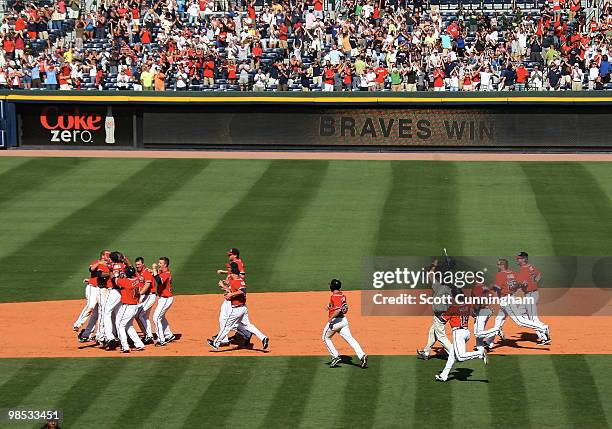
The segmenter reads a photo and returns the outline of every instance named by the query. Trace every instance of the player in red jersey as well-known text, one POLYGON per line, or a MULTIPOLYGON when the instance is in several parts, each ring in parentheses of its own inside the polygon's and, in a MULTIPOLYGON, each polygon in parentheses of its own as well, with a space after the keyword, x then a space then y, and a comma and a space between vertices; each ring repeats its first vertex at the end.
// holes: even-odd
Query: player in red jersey
POLYGON ((528 319, 535 322, 542 323, 537 314, 537 304, 539 300, 539 284, 541 280, 541 273, 533 264, 529 262, 529 258, 528 253, 523 251, 516 256, 516 260, 519 266, 519 270, 517 274, 517 281, 524 292, 525 297, 531 298, 533 302, 525 305, 525 309, 528 319))
POLYGON ((121 304, 117 312, 116 323, 118 334, 120 340, 122 353, 129 353, 130 350, 127 338, 128 334, 134 345, 136 351, 142 351, 146 348, 137 334, 133 325, 133 321, 139 309, 139 302, 140 294, 145 288, 144 282, 140 279, 134 267, 128 266, 125 270, 125 277, 112 277, 113 287, 120 291, 121 297, 121 304))
POLYGON ((484 347, 479 347, 477 351, 469 352, 466 351, 466 343, 470 340, 469 321, 471 313, 470 305, 461 303, 464 299, 463 293, 459 290, 454 293, 454 303, 445 313, 440 316, 441 321, 450 324, 452 330, 453 342, 453 350, 449 355, 445 367, 441 373, 435 375, 435 379, 443 382, 447 381, 450 372, 455 362, 457 361, 461 362, 474 359, 483 359, 486 366, 487 362, 487 355, 484 347))
MULTIPOLYGON (((231 265, 236 264, 240 276, 244 279, 246 278, 246 268, 244 263, 240 256, 240 250, 236 248, 230 248, 227 253, 229 261, 226 265, 227 269, 225 270, 217 270, 217 274, 225 274, 226 276, 225 280, 219 280, 219 287, 225 291, 229 285, 231 278, 231 265)), ((242 325, 236 325, 231 328, 236 330, 236 335, 220 339, 220 346, 228 346, 231 340, 232 341, 246 347, 250 345, 250 341, 252 334, 244 329, 242 325)), ((220 308, 219 320, 220 330, 221 330, 232 308, 230 302, 224 298, 220 308)), ((212 339, 216 339, 213 335, 212 339)))
POLYGON ((73 330, 78 331, 82 324, 89 318, 88 324, 78 336, 79 341, 83 342, 87 341, 92 333, 98 319, 100 291, 98 284, 98 277, 99 271, 98 266, 106 264, 106 260, 110 253, 108 250, 103 250, 100 254, 99 258, 91 263, 89 267, 90 277, 83 280, 85 287, 85 292, 87 301, 79 316, 73 325, 73 330))
MULTIPOLYGON (((536 321, 528 319, 522 315, 522 309, 516 304, 510 301, 520 286, 517 280, 517 274, 508 269, 508 261, 505 259, 499 259, 497 263, 498 272, 495 278, 495 283, 492 289, 497 291, 499 297, 506 301, 500 307, 499 311, 496 317, 494 328, 484 332, 488 334, 495 332, 501 333, 501 329, 507 317, 510 317, 517 325, 532 329, 537 333, 539 340, 538 345, 548 345, 551 341, 548 326, 536 321)), ((504 334, 499 334, 502 338, 504 334)))
POLYGON ((250 321, 248 315, 248 309, 246 305, 247 293, 247 286, 244 279, 241 275, 237 264, 231 263, 231 272, 229 281, 229 285, 226 290, 225 299, 230 301, 231 309, 228 315, 220 329, 218 334, 213 338, 207 340, 207 342, 212 348, 216 350, 220 347, 221 343, 220 339, 225 338, 234 325, 242 326, 247 331, 255 335, 262 341, 263 349, 267 349, 269 345, 269 338, 264 334, 254 325, 250 321))
POLYGON ((172 305, 174 300, 173 291, 172 273, 169 268, 170 262, 169 258, 165 257, 161 257, 157 264, 152 264, 152 271, 156 286, 159 299, 153 317, 153 322, 156 326, 157 340, 156 346, 164 346, 176 338, 172 332, 170 326, 166 317, 166 313, 172 305))
POLYGON ((484 337, 481 336, 481 332, 484 332, 487 323, 492 314, 490 306, 487 302, 494 294, 484 283, 476 283, 472 289, 471 294, 472 298, 478 298, 481 302, 472 304, 472 309, 475 320, 474 323, 474 334, 476 338, 476 348, 483 347, 490 351, 492 348, 496 334, 494 333, 484 337))
POLYGON ((155 286, 155 281, 152 270, 145 266, 144 257, 136 257, 135 262, 136 274, 143 283, 144 287, 140 297, 139 308, 136 318, 145 336, 143 340, 144 344, 149 344, 153 343, 152 325, 150 319, 151 309, 156 300, 157 293, 157 289, 155 286))
POLYGON ((329 288, 332 293, 327 307, 328 313, 328 319, 323 332, 322 338, 331 356, 330 368, 336 367, 341 361, 337 350, 330 339, 337 333, 352 347, 360 361, 360 366, 366 369, 368 356, 365 353, 358 342, 353 337, 351 333, 346 315, 348 311, 348 306, 346 298, 341 291, 341 281, 337 279, 333 279, 330 283, 329 288))
POLYGON ((122 254, 118 250, 110 253, 111 262, 109 267, 110 271, 110 276, 107 282, 108 296, 104 308, 104 319, 103 319, 105 343, 103 344, 105 349, 111 349, 117 343, 116 333, 117 331, 114 322, 116 318, 116 312, 121 302, 121 295, 119 291, 112 281, 114 279, 125 276, 126 265, 122 254))

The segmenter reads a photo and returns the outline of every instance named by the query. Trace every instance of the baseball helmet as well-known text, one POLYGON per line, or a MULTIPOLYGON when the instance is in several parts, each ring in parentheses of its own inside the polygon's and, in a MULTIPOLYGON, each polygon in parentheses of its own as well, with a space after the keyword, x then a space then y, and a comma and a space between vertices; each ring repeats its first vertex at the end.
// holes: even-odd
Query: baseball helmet
POLYGON ((131 278, 135 276, 136 274, 136 269, 132 266, 128 266, 125 271, 125 274, 127 278, 131 278))
POLYGON ((338 290, 341 288, 342 284, 340 280, 336 279, 332 279, 329 286, 330 288, 330 290, 338 290))

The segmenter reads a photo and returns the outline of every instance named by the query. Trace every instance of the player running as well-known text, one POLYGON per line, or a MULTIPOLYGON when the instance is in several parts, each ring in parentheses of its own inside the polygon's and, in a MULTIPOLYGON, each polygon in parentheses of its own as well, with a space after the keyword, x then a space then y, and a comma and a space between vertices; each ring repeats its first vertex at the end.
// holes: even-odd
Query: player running
POLYGON ((255 334, 262 342, 263 349, 266 350, 269 346, 269 339, 254 325, 249 320, 248 313, 248 309, 246 305, 247 295, 247 286, 243 277, 241 276, 239 266, 235 263, 230 263, 230 270, 229 285, 225 290, 226 292, 225 299, 230 302, 231 308, 220 329, 216 337, 207 340, 207 344, 217 351, 221 344, 221 339, 226 338, 231 329, 236 325, 252 334, 255 334))
POLYGON ((116 317, 116 311, 121 302, 121 295, 117 287, 112 280, 121 277, 125 276, 126 265, 124 256, 118 251, 110 252, 110 258, 111 262, 110 267, 110 276, 107 282, 108 296, 104 308, 104 314, 103 318, 105 343, 103 343, 104 348, 109 350, 115 346, 117 340, 115 335, 116 331, 116 327, 114 324, 116 317))
POLYGON ((346 298, 341 291, 341 281, 337 279, 333 279, 330 283, 329 288, 332 293, 327 307, 328 313, 328 320, 323 331, 322 338, 331 356, 330 368, 336 367, 341 361, 337 350, 332 342, 331 338, 337 333, 352 347, 360 361, 360 366, 366 369, 368 357, 363 350, 358 342, 353 337, 351 333, 346 315, 348 311, 348 306, 346 298))
MULTIPOLYGON (((472 305, 473 314, 475 318, 474 325, 474 334, 476 338, 476 345, 475 350, 480 347, 485 347, 489 352, 493 347, 493 343, 497 333, 493 333, 483 337, 481 332, 485 332, 485 328, 488 321, 492 314, 489 304, 485 302, 480 302, 472 305)), ((482 283, 476 283, 472 289, 471 294, 472 298, 479 298, 481 301, 485 301, 493 296, 493 292, 482 283)))
POLYGON ((529 263, 528 253, 523 251, 519 253, 516 257, 517 262, 519 266, 519 270, 517 273, 517 280, 524 292, 525 297, 532 298, 532 303, 525 304, 525 308, 528 319, 538 323, 542 323, 537 314, 537 304, 539 300, 539 293, 538 286, 541 279, 541 273, 533 264, 529 263))
POLYGON ((509 301, 520 286, 517 280, 516 273, 508 269, 508 261, 505 259, 499 259, 497 263, 498 272, 495 278, 495 283, 491 289, 497 291, 499 298, 507 300, 500 308, 495 320, 495 324, 494 328, 484 332, 480 335, 487 335, 493 333, 499 333, 507 317, 510 317, 517 325, 533 329, 537 334, 539 339, 538 344, 543 345, 551 344, 551 340, 548 327, 540 322, 530 320, 522 315, 519 306, 509 301))
MULTIPOLYGON (((448 357, 445 367, 441 373, 435 375, 435 379, 442 382, 447 381, 450 372, 455 362, 457 361, 461 362, 474 359, 482 359, 487 365, 487 354, 484 347, 479 347, 477 351, 470 352, 466 352, 466 344, 470 338, 470 332, 468 327, 471 310, 469 305, 465 304, 458 305, 454 303, 439 319, 444 323, 450 323, 452 330, 453 341, 452 344, 453 348, 448 357)), ((460 290, 455 293, 455 303, 458 296, 463 295, 460 290)))

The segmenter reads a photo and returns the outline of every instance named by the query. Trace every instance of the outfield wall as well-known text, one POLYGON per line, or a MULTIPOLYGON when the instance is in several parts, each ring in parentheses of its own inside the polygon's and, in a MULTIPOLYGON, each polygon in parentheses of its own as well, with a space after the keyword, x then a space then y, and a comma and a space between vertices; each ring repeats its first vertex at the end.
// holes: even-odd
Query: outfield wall
POLYGON ((2 102, 2 141, 6 147, 36 148, 41 147, 97 148, 246 149, 391 150, 585 150, 608 151, 612 149, 612 96, 606 98, 604 93, 511 93, 364 93, 252 93, 151 93, 31 92, 7 92, 0 95, 2 102))

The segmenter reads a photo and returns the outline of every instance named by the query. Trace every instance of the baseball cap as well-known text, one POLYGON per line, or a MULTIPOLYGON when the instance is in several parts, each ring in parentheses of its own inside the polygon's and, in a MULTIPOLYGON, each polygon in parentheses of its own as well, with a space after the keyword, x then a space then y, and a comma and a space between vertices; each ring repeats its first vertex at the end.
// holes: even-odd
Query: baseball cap
POLYGON ((341 281, 337 279, 332 279, 330 282, 330 289, 335 290, 339 290, 341 287, 341 281))
POLYGON ((528 253, 523 251, 521 252, 515 256, 517 257, 515 258, 528 258, 528 253))
POLYGON ((227 255, 234 255, 239 256, 240 254, 240 253, 239 249, 235 248, 230 248, 227 253, 227 255))
POLYGON ((128 266, 126 269, 125 273, 126 277, 130 278, 135 276, 136 274, 136 269, 132 266, 128 266))
POLYGON ((240 271, 237 263, 236 262, 232 262, 231 264, 230 262, 230 270, 232 274, 240 274, 240 271))

